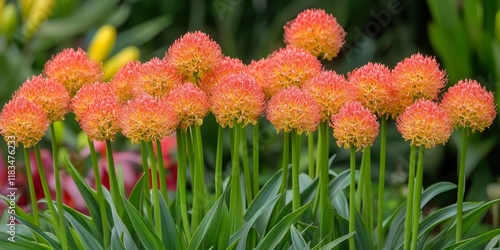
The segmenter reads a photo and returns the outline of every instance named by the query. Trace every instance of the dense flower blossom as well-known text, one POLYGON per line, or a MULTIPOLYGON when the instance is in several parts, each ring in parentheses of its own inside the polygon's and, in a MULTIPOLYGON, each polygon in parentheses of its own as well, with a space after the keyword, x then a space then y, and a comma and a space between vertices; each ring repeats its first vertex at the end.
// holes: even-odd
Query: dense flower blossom
POLYGON ((322 71, 316 76, 302 86, 302 89, 312 97, 320 107, 321 111, 321 121, 329 121, 332 115, 336 114, 344 106, 346 102, 356 100, 356 94, 354 89, 343 76, 328 70, 326 71, 322 71))
POLYGON ((186 83, 175 88, 170 92, 166 99, 166 100, 179 117, 180 122, 179 127, 185 131, 191 126, 200 126, 203 122, 203 118, 206 116, 210 109, 210 100, 208 95, 198 87, 191 83, 186 83))
POLYGON ((341 48, 345 42, 345 38, 346 34, 333 15, 327 14, 324 10, 318 9, 308 9, 298 14, 298 15, 295 19, 288 22, 284 28, 284 39, 286 44, 303 48, 310 52, 314 56, 329 60, 337 56, 341 48))
POLYGON ((410 106, 406 108, 402 114, 398 116, 396 121, 397 129, 405 140, 409 140, 412 146, 420 146, 422 145, 428 148, 434 147, 438 144, 445 144, 451 135, 452 131, 452 122, 445 110, 436 103, 429 100, 420 99, 410 106))
POLYGON ((338 114, 332 116, 331 121, 331 125, 333 128, 333 135, 336 139, 338 147, 343 145, 345 149, 354 146, 358 150, 362 150, 367 147, 372 145, 378 135, 379 129, 379 124, 375 115, 370 112, 370 110, 362 106, 360 102, 354 101, 350 101, 341 108, 338 114))
POLYGON ((52 59, 45 64, 43 72, 46 77, 54 79, 65 86, 72 96, 84 85, 96 82, 101 81, 103 76, 102 64, 92 59, 88 59, 86 52, 79 48, 77 50, 71 49, 64 49, 63 51, 52 57, 52 59))
POLYGON ((72 99, 70 106, 72 111, 75 115, 75 118, 78 122, 82 118, 87 111, 88 107, 93 103, 100 100, 104 100, 109 98, 112 99, 117 99, 115 92, 112 86, 107 83, 101 82, 97 82, 92 84, 86 85, 80 89, 72 99))
POLYGON ((127 102, 123 107, 119 117, 119 123, 122 130, 122 134, 131 139, 132 143, 139 143, 139 141, 143 141, 147 142, 151 141, 160 140, 173 133, 179 122, 179 118, 176 113, 168 103, 162 99, 156 98, 146 94, 143 94, 134 99, 127 102))
POLYGON ((69 112, 70 97, 68 92, 64 86, 53 79, 45 78, 41 75, 39 75, 27 80, 16 92, 14 96, 21 96, 30 100, 42 108, 47 114, 49 121, 53 122, 54 121, 63 120, 65 114, 69 112))
POLYGON ((319 106, 312 97, 297 87, 294 86, 287 88, 280 91, 270 99, 266 110, 267 118, 275 127, 278 133, 283 130, 285 132, 290 132, 294 130, 299 134, 305 133, 307 134, 314 131, 318 128, 321 117, 320 107, 319 106))
POLYGON ((94 141, 98 141, 113 140, 115 135, 120 129, 118 122, 118 116, 120 112, 121 108, 120 104, 116 98, 103 98, 96 100, 87 107, 85 113, 81 117, 80 124, 82 129, 88 136, 89 140, 94 141))
POLYGON ((357 94, 357 100, 365 107, 380 117, 394 117, 395 115, 394 105, 396 97, 390 70, 387 66, 377 63, 369 63, 348 73, 348 80, 354 87, 357 94))
POLYGON ((0 132, 6 141, 14 141, 16 147, 21 143, 22 143, 24 147, 29 148, 37 144, 45 134, 49 125, 47 114, 41 107, 28 99, 23 97, 15 97, 5 105, 0 115, 0 132))
POLYGON ((202 90, 209 94, 211 93, 211 90, 215 84, 219 83, 223 77, 227 76, 227 75, 246 71, 247 69, 246 65, 239 59, 226 57, 221 60, 220 64, 216 67, 210 72, 206 74, 204 78, 200 81, 199 85, 202 90))
POLYGON ((447 80, 445 71, 439 69, 439 65, 433 57, 422 56, 419 52, 399 62, 392 71, 392 76, 394 85, 397 95, 397 101, 395 101, 395 105, 396 115, 402 112, 406 107, 410 105, 415 101, 419 99, 435 100, 441 90, 445 85, 447 80))
POLYGON ((134 95, 147 94, 156 97, 160 98, 168 94, 170 90, 184 82, 183 78, 176 70, 168 61, 159 59, 158 58, 154 58, 149 61, 135 68, 136 72, 135 81, 133 85, 132 91, 134 95))
POLYGON ((123 103, 134 98, 135 94, 132 92, 133 84, 138 80, 136 80, 138 76, 137 72, 141 64, 139 61, 131 61, 122 66, 114 76, 109 83, 112 86, 119 101, 123 103))
POLYGON ((216 118, 217 122, 223 127, 233 127, 236 122, 244 126, 250 123, 252 124, 256 124, 264 109, 265 101, 265 97, 260 86, 257 83, 251 76, 241 71, 240 73, 232 74, 226 76, 217 84, 212 88, 211 103, 211 109, 216 118))
POLYGON ((185 76, 187 80, 197 84, 199 79, 203 79, 206 74, 219 64, 222 59, 222 52, 220 46, 206 34, 197 30, 196 32, 188 32, 180 38, 175 41, 173 45, 169 48, 167 53, 165 56, 172 64, 176 68, 178 72, 185 76))
POLYGON ((455 127, 460 128, 471 128, 472 132, 478 131, 481 132, 491 125, 496 116, 496 113, 493 93, 488 91, 476 81, 467 79, 459 81, 455 86, 449 88, 442 98, 441 105, 449 115, 455 127))

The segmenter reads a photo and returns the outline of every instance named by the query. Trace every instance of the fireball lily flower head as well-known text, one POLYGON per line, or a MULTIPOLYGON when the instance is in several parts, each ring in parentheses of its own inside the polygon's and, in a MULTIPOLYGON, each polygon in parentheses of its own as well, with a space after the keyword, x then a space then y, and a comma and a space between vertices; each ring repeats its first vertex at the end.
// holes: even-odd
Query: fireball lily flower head
POLYGON ((211 93, 213 86, 220 82, 222 78, 230 74, 233 74, 241 72, 245 72, 247 69, 246 65, 239 59, 226 57, 221 60, 220 64, 216 67, 210 72, 206 74, 204 78, 201 80, 199 85, 202 90, 209 94, 211 93))
POLYGON ((139 80, 137 80, 138 76, 137 72, 141 66, 141 63, 138 61, 131 61, 122 66, 114 76, 109 83, 113 88, 117 97, 120 102, 124 103, 129 100, 133 99, 136 95, 132 92, 133 84, 139 80))
POLYGON ((161 98, 168 94, 170 90, 184 82, 182 77, 169 62, 165 60, 161 60, 157 58, 154 58, 149 61, 143 64, 137 68, 137 75, 132 90, 134 95, 147 94, 156 97, 161 98))
POLYGON ((182 130, 186 131, 191 126, 198 126, 202 125, 204 117, 206 116, 210 109, 210 99, 208 95, 198 87, 191 83, 188 83, 175 87, 169 94, 166 99, 167 102, 177 114, 180 120, 179 126, 182 130))
POLYGON ((89 140, 94 141, 104 141, 108 140, 112 141, 115 135, 120 129, 118 122, 118 116, 120 112, 121 107, 117 99, 113 97, 114 98, 104 98, 98 99, 88 105, 85 112, 81 117, 80 124, 82 129, 87 135, 89 140))
POLYGON ((75 115, 75 118, 78 122, 84 116, 87 111, 88 107, 93 103, 101 100, 110 99, 117 99, 115 92, 113 88, 110 84, 102 82, 97 82, 92 84, 86 85, 80 89, 72 99, 70 105, 71 109, 75 115))

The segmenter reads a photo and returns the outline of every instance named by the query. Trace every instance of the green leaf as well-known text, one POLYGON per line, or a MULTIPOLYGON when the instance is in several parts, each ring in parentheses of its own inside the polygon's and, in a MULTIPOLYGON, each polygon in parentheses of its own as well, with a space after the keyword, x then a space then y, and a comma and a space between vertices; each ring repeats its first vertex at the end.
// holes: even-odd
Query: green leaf
POLYGON ((226 190, 222 196, 216 202, 208 212, 205 216, 196 230, 193 235, 187 249, 196 250, 200 248, 207 237, 208 232, 212 225, 221 223, 222 215, 227 207, 223 198, 227 190, 226 190))
POLYGON ((464 4, 463 9, 464 13, 464 17, 468 33, 469 33, 469 37, 473 42, 474 46, 478 47, 479 43, 478 39, 481 37, 481 33, 483 30, 483 7, 481 1, 477 0, 464 0, 464 4))
POLYGON ((293 249, 298 250, 309 250, 310 248, 309 244, 307 244, 305 240, 301 234, 296 228, 293 224, 290 228, 291 239, 293 244, 293 249))
POLYGON ((121 239, 121 235, 118 232, 117 228, 113 228, 112 230, 111 239, 111 244, 110 248, 113 249, 126 249, 124 244, 123 243, 121 239))
POLYGON ((344 235, 340 237, 339 237, 331 242, 320 248, 322 250, 330 250, 334 248, 338 245, 351 237, 355 235, 356 231, 355 232, 344 235))
POLYGON ((86 249, 102 249, 103 247, 102 242, 98 242, 98 240, 83 226, 79 223, 79 221, 74 218, 69 212, 65 212, 65 217, 73 226, 75 230, 75 232, 78 237, 74 237, 81 240, 82 246, 86 249))
POLYGON ((8 232, 10 226, 0 226, 0 240, 2 249, 17 250, 29 250, 36 249, 47 250, 54 249, 50 245, 40 242, 36 242, 36 241, 30 229, 23 225, 17 224, 16 226, 15 243, 7 238, 12 237, 8 232), (26 234, 31 234, 29 236, 26 234))
POLYGON ((149 224, 141 214, 137 210, 126 198, 122 197, 125 209, 130 218, 132 223, 139 238, 143 246, 147 249, 163 249, 164 247, 161 241, 157 236, 154 231, 149 224))
POLYGON ((493 238, 498 236, 500 233, 500 229, 496 229, 482 234, 476 237, 464 240, 451 245, 443 249, 444 250, 464 250, 477 249, 489 241, 493 238))
POLYGON ((45 232, 40 228, 33 224, 29 221, 17 215, 16 214, 16 219, 23 224, 32 230, 34 234, 39 236, 40 237, 54 249, 59 250, 61 249, 59 242, 57 242, 45 232))
POLYGON ((177 230, 176 224, 173 218, 169 208, 164 199, 162 195, 159 195, 160 199, 161 220, 162 228, 162 239, 164 243, 166 248, 174 250, 177 249, 181 249, 180 245, 181 239, 177 230))

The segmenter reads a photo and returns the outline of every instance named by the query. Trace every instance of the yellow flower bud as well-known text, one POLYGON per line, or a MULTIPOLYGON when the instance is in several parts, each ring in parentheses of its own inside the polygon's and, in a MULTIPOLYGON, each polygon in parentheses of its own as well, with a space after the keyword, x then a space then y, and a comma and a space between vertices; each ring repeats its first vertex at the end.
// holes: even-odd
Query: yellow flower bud
POLYGON ((36 0, 18 0, 18 4, 20 7, 21 13, 24 20, 28 15, 31 8, 33 4, 36 0))
POLYGON ((0 13, 0 33, 2 33, 8 38, 12 36, 17 27, 17 13, 14 4, 11 3, 6 5, 0 13))
POLYGON ((54 9, 56 2, 55 0, 35 0, 31 5, 29 9, 28 15, 26 17, 23 29, 23 34, 27 40, 28 39, 31 38, 38 29, 41 24, 50 17, 54 9))
POLYGON ((112 50, 115 44, 116 38, 116 30, 114 26, 110 25, 104 25, 96 32, 92 40, 89 45, 87 53, 92 58, 96 60, 101 62, 105 60, 108 56, 112 50))
POLYGON ((134 46, 130 46, 125 48, 119 52, 111 58, 105 62, 103 67, 104 73, 104 79, 107 80, 111 79, 121 67, 130 61, 138 60, 140 56, 140 52, 138 48, 134 46))

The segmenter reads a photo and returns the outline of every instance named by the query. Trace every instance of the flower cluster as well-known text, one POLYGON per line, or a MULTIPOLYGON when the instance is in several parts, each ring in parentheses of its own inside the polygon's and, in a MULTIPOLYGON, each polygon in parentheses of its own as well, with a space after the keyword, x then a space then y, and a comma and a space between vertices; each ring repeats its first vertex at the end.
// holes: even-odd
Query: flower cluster
POLYGON ((191 126, 201 126, 203 122, 203 118, 207 115, 210 109, 210 101, 209 96, 198 87, 191 83, 186 83, 175 88, 171 91, 166 99, 167 102, 177 114, 180 120, 179 127, 185 131, 191 126))

